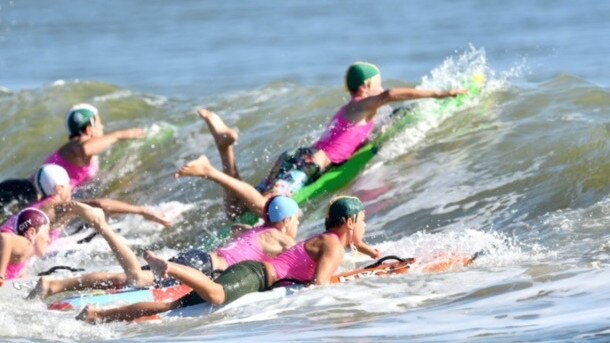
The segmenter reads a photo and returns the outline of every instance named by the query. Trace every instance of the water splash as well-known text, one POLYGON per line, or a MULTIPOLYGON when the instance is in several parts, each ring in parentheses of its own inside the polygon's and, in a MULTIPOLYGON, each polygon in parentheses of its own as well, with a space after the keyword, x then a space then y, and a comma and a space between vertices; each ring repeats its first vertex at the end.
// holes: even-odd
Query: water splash
POLYGON ((494 92, 508 87, 508 80, 516 75, 515 71, 505 74, 498 78, 495 72, 488 64, 484 48, 476 48, 471 45, 469 49, 460 54, 446 58, 440 66, 432 70, 429 75, 423 76, 421 84, 415 88, 429 90, 443 90, 463 88, 474 83, 483 84, 479 95, 468 98, 458 107, 450 108, 442 101, 427 99, 418 100, 411 111, 418 117, 417 124, 409 127, 392 139, 390 143, 385 145, 380 154, 382 159, 389 160, 405 153, 425 141, 429 132, 437 128, 448 119, 480 104, 482 99, 494 92))

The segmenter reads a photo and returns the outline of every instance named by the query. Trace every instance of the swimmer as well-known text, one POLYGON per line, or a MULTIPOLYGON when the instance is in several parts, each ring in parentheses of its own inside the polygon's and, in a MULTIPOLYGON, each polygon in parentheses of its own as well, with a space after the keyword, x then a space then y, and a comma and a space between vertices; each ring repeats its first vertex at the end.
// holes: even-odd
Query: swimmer
POLYGON ((227 304, 246 294, 267 290, 278 281, 285 279, 292 279, 319 285, 326 285, 342 263, 345 248, 352 246, 357 241, 362 241, 365 229, 365 219, 364 206, 357 197, 340 197, 333 200, 329 206, 325 222, 326 232, 301 242, 274 258, 266 261, 244 261, 231 266, 213 280, 199 270, 159 258, 149 251, 145 254, 145 258, 155 273, 162 277, 173 277, 193 288, 192 292, 173 302, 145 302, 114 309, 100 310, 88 305, 76 318, 91 323, 97 323, 115 321, 127 321, 182 307, 198 304, 206 301, 214 305, 227 304))
POLYGON ((11 280, 16 279, 25 275, 27 263, 30 258, 34 256, 43 256, 46 252, 50 240, 49 235, 50 221, 44 212, 34 208, 26 208, 18 213, 15 223, 14 232, 7 233, 5 232, 0 233, 0 287, 2 287, 5 280, 11 280))
MULTIPOLYGON (((190 249, 181 252, 169 260, 178 264, 194 268, 211 277, 213 272, 220 272, 235 264, 245 260, 266 261, 293 246, 299 223, 299 207, 292 199, 282 196, 278 196, 270 199, 266 207, 266 223, 261 226, 247 230, 231 242, 213 252, 205 252, 199 249, 190 249)), ((119 288, 131 286, 136 287, 146 287, 150 286, 165 287, 179 283, 175 279, 162 277, 156 279, 151 271, 141 268, 137 258, 133 252, 108 226, 105 221, 103 212, 83 204, 77 203, 75 207, 82 218, 88 221, 107 241, 124 271, 123 273, 108 273, 100 272, 67 279, 52 280, 48 277, 42 277, 28 298, 44 298, 60 292, 93 289, 100 289, 119 288)))
MULTIPOLYGON (((97 108, 89 104, 77 104, 70 109, 66 116, 66 125, 70 140, 62 146, 45 160, 44 164, 56 164, 62 166, 67 172, 70 178, 70 186, 75 190, 92 179, 97 174, 99 167, 98 155, 105 151, 120 140, 139 139, 145 137, 145 131, 138 128, 116 131, 104 135, 104 127, 97 108)), ((29 179, 12 179, 3 181, 0 185, 0 204, 4 207, 16 200, 19 207, 38 200, 39 196, 36 192, 35 180, 33 176, 29 179)))
MULTIPOLYGON (((373 129, 374 120, 379 108, 393 102, 429 98, 445 98, 467 93, 466 90, 433 91, 410 88, 395 88, 384 90, 379 69, 373 63, 357 62, 348 67, 345 77, 345 84, 352 97, 333 117, 319 140, 311 146, 290 150, 281 154, 267 177, 254 188, 240 179, 233 149, 234 144, 238 137, 236 131, 228 127, 217 114, 205 109, 199 109, 198 114, 206 123, 215 140, 222 162, 222 172, 211 165, 207 157, 202 155, 198 159, 188 162, 176 172, 176 177, 194 176, 209 179, 222 186, 225 192, 225 211, 230 218, 235 219, 247 208, 260 215, 267 197, 276 193, 291 195, 306 185, 315 181, 331 166, 344 163, 367 141, 373 129), (236 195, 236 189, 248 189, 245 197, 236 195)), ((358 250, 374 258, 379 257, 378 252, 358 243, 358 250)))
MULTIPOLYGON (((45 213, 50 221, 51 230, 50 233, 51 241, 55 241, 59 237, 64 226, 78 216, 70 210, 69 205, 72 199, 72 189, 69 176, 65 169, 60 166, 53 164, 44 164, 35 175, 36 185, 43 195, 42 199, 27 206, 38 209, 45 213)), ((99 208, 110 215, 130 214, 141 215, 144 219, 158 223, 167 228, 171 227, 171 223, 166 220, 161 216, 150 210, 143 207, 112 199, 100 198, 80 201, 99 208)), ((15 232, 15 225, 18 215, 14 215, 0 225, 0 232, 15 232)))

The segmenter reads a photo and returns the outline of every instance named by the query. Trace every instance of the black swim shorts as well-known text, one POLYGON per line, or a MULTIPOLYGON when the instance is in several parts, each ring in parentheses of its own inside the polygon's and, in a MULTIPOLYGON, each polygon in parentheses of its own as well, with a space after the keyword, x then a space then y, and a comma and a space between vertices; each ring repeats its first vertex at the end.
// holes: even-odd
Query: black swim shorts
MULTIPOLYGON (((169 259, 168 261, 194 268, 211 277, 214 271, 213 268, 211 256, 206 252, 199 249, 190 249, 181 252, 177 255, 169 259)), ((154 285, 157 287, 167 287, 179 284, 179 282, 172 278, 162 278, 155 275, 154 285)), ((150 269, 146 265, 143 269, 150 269)))

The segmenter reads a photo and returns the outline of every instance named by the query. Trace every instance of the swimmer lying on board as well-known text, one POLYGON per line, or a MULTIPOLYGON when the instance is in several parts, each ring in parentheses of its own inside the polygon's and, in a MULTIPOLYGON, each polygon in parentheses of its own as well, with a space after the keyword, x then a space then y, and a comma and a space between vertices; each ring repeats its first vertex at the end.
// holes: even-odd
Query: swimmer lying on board
POLYGON ((248 293, 267 290, 276 282, 282 279, 294 279, 321 285, 327 284, 342 262, 345 248, 362 239, 365 231, 364 207, 358 198, 351 197, 338 197, 331 202, 326 219, 326 232, 301 242, 274 258, 264 261, 245 261, 232 265, 213 281, 208 276, 196 269, 161 259, 149 252, 144 255, 153 271, 162 277, 174 277, 195 290, 174 302, 147 302, 106 310, 98 310, 88 305, 76 318, 92 323, 116 321, 128 321, 144 316, 149 316, 181 307, 197 304, 206 301, 212 304, 227 304, 248 293))
MULTIPOLYGON (((72 190, 69 177, 67 173, 62 167, 52 164, 47 164, 42 166, 36 174, 35 179, 38 187, 44 195, 42 199, 28 205, 28 207, 39 209, 49 218, 50 224, 50 235, 52 243, 58 238, 64 225, 76 218, 75 214, 68 210, 67 206, 72 199, 72 190)), ((170 223, 154 212, 141 206, 133 205, 117 200, 103 198, 103 199, 80 200, 83 202, 96 207, 100 208, 110 215, 131 214, 141 215, 144 219, 158 223, 167 228, 172 227, 170 223)), ((13 215, 0 226, 0 232, 14 232, 17 215, 13 215)))
MULTIPOLYGON (((203 156, 186 164, 176 173, 176 177, 193 176, 207 178, 221 185, 225 191, 225 208, 229 217, 235 218, 247 208, 260 215, 267 197, 275 192, 290 195, 320 177, 330 166, 344 163, 367 141, 373 129, 374 120, 379 108, 393 102, 426 98, 438 98, 453 97, 467 92, 466 90, 432 91, 404 88, 383 89, 379 69, 374 65, 358 61, 348 68, 345 79, 346 86, 351 95, 350 101, 339 109, 330 122, 320 139, 310 147, 304 147, 284 152, 277 160, 269 175, 254 188, 240 179, 234 154, 233 145, 237 139, 236 131, 228 127, 219 116, 212 112, 204 109, 198 111, 199 116, 206 122, 215 140, 222 162, 222 173, 212 167, 207 157, 203 156), (241 187, 250 190, 247 198, 237 197, 234 190, 241 187)), ((379 257, 378 251, 370 250, 356 242, 358 250, 374 258, 379 257)))
MULTIPOLYGON (((261 226, 243 231, 235 240, 212 252, 205 252, 199 249, 191 249, 183 251, 168 261, 193 268, 210 277, 215 272, 220 272, 237 263, 248 260, 259 261, 266 261, 293 246, 299 223, 300 207, 291 199, 284 196, 276 196, 271 198, 266 206, 265 215, 266 222, 261 226)), ((149 286, 164 287, 177 284, 174 278, 162 277, 155 278, 152 272, 141 267, 133 251, 108 227, 102 211, 83 204, 75 203, 74 207, 81 217, 87 220, 107 241, 123 270, 123 273, 111 273, 99 272, 72 278, 55 280, 43 276, 27 298, 44 298, 60 292, 90 289, 103 289, 129 287, 145 287, 149 286)))

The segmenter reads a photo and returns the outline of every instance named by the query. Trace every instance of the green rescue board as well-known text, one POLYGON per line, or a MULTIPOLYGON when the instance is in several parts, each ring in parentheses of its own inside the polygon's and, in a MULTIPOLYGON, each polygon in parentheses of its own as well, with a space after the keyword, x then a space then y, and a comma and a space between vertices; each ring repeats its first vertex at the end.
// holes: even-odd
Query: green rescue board
MULTIPOLYGON (((390 128, 378 136, 372 141, 362 147, 353 155, 351 159, 340 165, 332 167, 314 182, 304 187, 293 195, 294 200, 301 206, 316 199, 328 195, 333 194, 342 189, 354 181, 385 143, 409 126, 413 126, 426 117, 423 114, 407 110, 403 112, 399 109, 393 113, 401 115, 390 128)), ((476 74, 465 87, 469 91, 467 94, 441 100, 441 104, 438 115, 459 110, 467 100, 475 98, 480 94, 485 78, 482 74, 476 74)))

